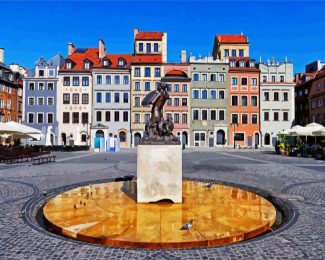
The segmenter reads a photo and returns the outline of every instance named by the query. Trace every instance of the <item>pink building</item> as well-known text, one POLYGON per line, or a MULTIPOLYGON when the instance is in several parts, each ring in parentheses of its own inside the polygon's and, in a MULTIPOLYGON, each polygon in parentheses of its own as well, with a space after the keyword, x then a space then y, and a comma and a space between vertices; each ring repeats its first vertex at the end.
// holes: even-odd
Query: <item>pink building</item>
POLYGON ((190 124, 190 116, 189 112, 190 102, 190 98, 189 94, 190 90, 190 83, 191 79, 189 75, 190 66, 186 63, 166 63, 163 68, 164 76, 161 81, 167 83, 169 88, 170 98, 165 105, 164 114, 164 118, 171 117, 174 123, 174 134, 181 137, 182 143, 187 145, 189 144, 190 124))

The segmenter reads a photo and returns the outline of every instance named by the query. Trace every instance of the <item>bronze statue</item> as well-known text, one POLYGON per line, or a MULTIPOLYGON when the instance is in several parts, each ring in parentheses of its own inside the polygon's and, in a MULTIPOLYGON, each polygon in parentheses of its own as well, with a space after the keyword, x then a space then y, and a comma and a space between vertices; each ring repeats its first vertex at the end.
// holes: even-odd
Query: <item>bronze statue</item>
POLYGON ((157 89, 149 93, 143 100, 141 104, 143 106, 147 106, 152 104, 151 114, 151 118, 146 122, 145 129, 145 133, 143 138, 141 141, 142 144, 155 144, 159 143, 168 144, 180 144, 179 140, 173 133, 174 125, 172 119, 168 117, 165 121, 163 115, 163 107, 169 98, 168 88, 165 83, 159 83, 157 89))

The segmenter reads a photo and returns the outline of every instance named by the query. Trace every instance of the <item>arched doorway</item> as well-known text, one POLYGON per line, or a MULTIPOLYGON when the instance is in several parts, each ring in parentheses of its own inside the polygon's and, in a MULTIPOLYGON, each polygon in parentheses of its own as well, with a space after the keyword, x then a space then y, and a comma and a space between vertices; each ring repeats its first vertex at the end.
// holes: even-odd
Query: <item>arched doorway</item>
POLYGON ((137 132, 136 134, 135 132, 134 139, 134 147, 137 147, 139 145, 141 138, 141 134, 137 132))
POLYGON ((217 143, 215 144, 220 145, 224 145, 225 143, 225 132, 222 130, 218 130, 217 133, 217 143))
POLYGON ((104 132, 101 130, 97 130, 96 133, 96 138, 104 138, 104 132))
POLYGON ((270 134, 266 133, 264 137, 264 145, 270 145, 270 134))
POLYGON ((124 131, 120 131, 119 134, 120 142, 120 146, 122 147, 126 147, 126 132, 124 131))
POLYGON ((61 135, 61 144, 64 146, 66 146, 66 135, 67 134, 63 133, 61 135))
POLYGON ((188 134, 185 130, 182 134, 182 144, 188 145, 188 134))
POLYGON ((255 147, 256 145, 259 146, 259 133, 255 133, 254 137, 255 141, 255 147))

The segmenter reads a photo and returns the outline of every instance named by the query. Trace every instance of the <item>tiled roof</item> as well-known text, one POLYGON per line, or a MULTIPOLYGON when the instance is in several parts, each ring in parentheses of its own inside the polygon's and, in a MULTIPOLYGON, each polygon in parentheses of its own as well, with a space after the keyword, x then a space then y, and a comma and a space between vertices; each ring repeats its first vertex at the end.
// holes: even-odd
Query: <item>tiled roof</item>
POLYGON ((220 43, 240 43, 244 44, 248 43, 248 40, 246 36, 239 34, 218 34, 220 35, 216 35, 216 36, 220 43))
POLYGON ((187 77, 186 73, 180 70, 175 69, 173 70, 172 70, 168 72, 167 72, 165 76, 178 76, 187 77))
POLYGON ((86 48, 88 49, 84 52, 75 52, 68 56, 67 59, 71 60, 74 64, 75 65, 71 68, 73 69, 66 69, 66 64, 65 64, 61 67, 60 71, 90 71, 85 69, 84 68, 84 60, 88 59, 89 60, 93 63, 93 67, 98 66, 99 66, 100 62, 100 60, 98 54, 98 48, 86 48))
MULTIPOLYGON (((130 54, 107 54, 105 58, 107 58, 108 59, 110 63, 109 68, 122 68, 118 66, 118 62, 120 58, 123 58, 125 60, 126 64, 127 65, 123 68, 130 68, 131 63, 132 61, 132 57, 134 57, 130 54)), ((103 66, 103 61, 101 60, 100 59, 99 63, 93 66, 95 68, 102 68, 103 66)))
POLYGON ((156 63, 162 63, 162 55, 137 55, 133 56, 133 63, 149 63, 147 64, 156 63))
POLYGON ((135 38, 135 40, 162 40, 163 33, 161 32, 138 32, 135 38))

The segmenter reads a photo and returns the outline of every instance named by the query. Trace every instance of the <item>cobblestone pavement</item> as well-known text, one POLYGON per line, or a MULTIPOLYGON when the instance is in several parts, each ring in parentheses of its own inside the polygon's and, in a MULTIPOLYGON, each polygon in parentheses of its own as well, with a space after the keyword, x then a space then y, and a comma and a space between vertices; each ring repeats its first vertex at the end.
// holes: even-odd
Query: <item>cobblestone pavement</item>
POLYGON ((47 191, 67 185, 96 180, 107 179, 136 173, 136 149, 128 149, 116 154, 98 154, 86 152, 74 153, 57 153, 57 163, 36 166, 26 163, 15 165, 0 165, 0 259, 147 259, 279 259, 325 259, 325 162, 308 158, 294 158, 275 155, 268 151, 219 149, 192 149, 183 151, 183 177, 206 179, 229 182, 259 188, 286 199, 290 199, 297 213, 297 221, 280 232, 271 233, 255 239, 220 247, 170 250, 152 250, 115 248, 89 244, 71 240, 33 228, 21 216, 21 212, 28 201, 41 195, 47 191))

